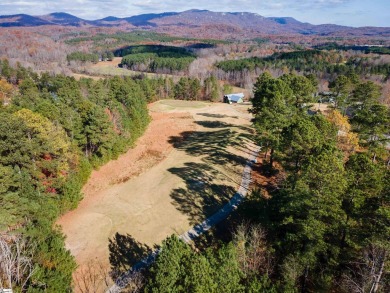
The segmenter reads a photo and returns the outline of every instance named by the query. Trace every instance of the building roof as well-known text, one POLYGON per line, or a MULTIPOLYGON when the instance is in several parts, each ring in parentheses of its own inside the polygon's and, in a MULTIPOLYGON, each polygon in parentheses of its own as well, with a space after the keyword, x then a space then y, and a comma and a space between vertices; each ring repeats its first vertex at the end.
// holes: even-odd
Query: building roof
POLYGON ((239 100, 244 98, 244 94, 242 93, 237 93, 233 94, 229 94, 224 96, 226 97, 231 101, 235 102, 239 101, 239 100))

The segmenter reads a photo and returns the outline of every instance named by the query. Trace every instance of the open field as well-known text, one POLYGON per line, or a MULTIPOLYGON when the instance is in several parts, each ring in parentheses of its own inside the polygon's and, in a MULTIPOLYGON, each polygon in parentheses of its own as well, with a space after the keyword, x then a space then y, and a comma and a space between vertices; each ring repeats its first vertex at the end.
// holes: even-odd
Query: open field
POLYGON ((234 194, 241 179, 241 175, 247 156, 245 145, 251 138, 250 117, 246 105, 210 104, 212 103, 165 100, 150 105, 150 110, 153 120, 145 134, 138 142, 136 146, 118 159, 109 163, 93 173, 84 190, 85 197, 77 209, 66 214, 58 221, 67 237, 66 245, 81 266, 91 260, 98 260, 108 266, 110 253, 108 239, 113 239, 117 232, 125 238, 131 236, 137 241, 151 246, 159 243, 172 233, 180 234, 212 214, 234 194))
POLYGON ((80 68, 83 73, 74 73, 73 76, 78 79, 81 77, 92 78, 92 77, 97 78, 103 78, 109 76, 133 76, 143 74, 150 78, 158 76, 159 77, 172 77, 175 79, 181 78, 176 76, 166 74, 162 74, 150 73, 134 71, 128 69, 117 67, 121 63, 122 57, 116 57, 111 61, 104 61, 82 67, 80 68))

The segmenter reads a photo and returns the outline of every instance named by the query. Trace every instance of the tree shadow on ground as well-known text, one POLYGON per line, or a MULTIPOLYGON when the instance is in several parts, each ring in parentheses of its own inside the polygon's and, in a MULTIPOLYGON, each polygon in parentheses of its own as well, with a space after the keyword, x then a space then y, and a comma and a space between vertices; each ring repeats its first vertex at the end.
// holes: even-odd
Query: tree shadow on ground
POLYGON ((203 121, 196 121, 195 123, 202 126, 206 128, 224 128, 233 130, 238 129, 245 131, 251 134, 252 132, 253 134, 253 130, 251 127, 243 125, 237 125, 229 123, 222 121, 209 120, 205 120, 203 121))
POLYGON ((121 274, 127 271, 137 263, 143 259, 147 256, 153 251, 152 248, 145 244, 143 244, 137 241, 129 234, 123 235, 117 232, 113 238, 109 240, 109 259, 111 267, 111 275, 115 278, 121 274))
POLYGON ((231 125, 225 122, 219 121, 209 121, 205 120, 207 121, 196 121, 195 123, 204 127, 209 128, 225 128, 231 125))
POLYGON ((205 113, 197 113, 197 115, 200 115, 205 117, 216 118, 238 118, 238 116, 232 116, 221 114, 205 113))
POLYGON ((240 133, 229 128, 225 128, 212 131, 198 131, 184 132, 177 136, 171 137, 169 141, 174 147, 196 157, 203 156, 202 160, 208 163, 220 165, 224 165, 228 163, 234 165, 244 165, 247 159, 239 155, 234 154, 228 150, 228 147, 244 147, 246 143, 249 139, 240 133))
MULTIPOLYGON (((229 129, 230 133, 236 136, 236 139, 230 142, 230 146, 248 155, 250 155, 246 144, 254 140, 254 136, 253 129, 247 126, 239 125, 239 126, 231 124, 221 121, 198 121, 194 122, 206 128, 212 128, 210 129, 218 128, 222 128, 229 129), (244 132, 237 132, 236 129, 244 130, 244 132)), ((184 136, 181 142, 185 140, 184 136)), ((218 115, 217 113, 213 115, 218 115)), ((192 132, 193 134, 197 132, 192 132)))
POLYGON ((181 168, 171 168, 168 171, 182 178, 186 185, 186 188, 177 188, 172 191, 170 195, 173 200, 173 204, 178 210, 187 215, 191 225, 201 222, 208 216, 213 214, 234 195, 235 190, 232 186, 221 184, 215 182, 222 179, 226 180, 225 176, 209 165, 204 163, 196 163, 188 162, 181 168))
POLYGON ((241 174, 242 170, 240 167, 245 165, 249 154, 247 147, 249 143, 252 143, 252 132, 250 127, 226 123, 217 119, 219 118, 225 118, 225 115, 204 113, 204 116, 210 115, 216 119, 211 121, 200 121, 195 122, 207 129, 203 131, 197 131, 183 132, 178 136, 171 137, 169 141, 176 149, 181 150, 194 157, 201 158, 201 163, 186 163, 182 168, 172 168, 168 170, 183 179, 185 187, 178 188, 172 191, 170 195, 176 208, 183 213, 187 215, 191 224, 195 224, 200 222, 220 209, 236 192, 235 187, 241 184, 241 174))

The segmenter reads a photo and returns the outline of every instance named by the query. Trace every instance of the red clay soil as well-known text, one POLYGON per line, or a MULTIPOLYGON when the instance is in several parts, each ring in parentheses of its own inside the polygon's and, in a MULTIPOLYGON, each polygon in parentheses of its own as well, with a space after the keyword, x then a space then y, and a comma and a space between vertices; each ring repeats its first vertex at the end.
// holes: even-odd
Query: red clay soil
MULTIPOLYGON (((191 115, 187 113, 163 113, 151 112, 152 121, 145 133, 137 142, 135 148, 131 149, 126 153, 122 155, 116 160, 110 161, 98 170, 93 171, 87 183, 82 190, 84 197, 78 207, 89 206, 91 200, 94 201, 100 200, 95 196, 101 191, 107 188, 111 185, 127 181, 128 179, 139 175, 164 159, 170 152, 173 148, 172 144, 168 141, 171 136, 178 136, 181 132, 194 130, 195 126, 191 115)), ((61 217, 56 224, 65 225, 68 220, 72 221, 72 210, 61 217)))
MULTIPOLYGON (((137 176, 146 171, 161 161, 172 151, 173 147, 169 140, 173 136, 179 136, 181 132, 195 130, 195 125, 192 116, 188 113, 164 113, 150 112, 152 120, 148 128, 142 137, 137 141, 136 146, 116 160, 110 161, 98 170, 93 171, 87 183, 82 190, 84 197, 80 203, 78 209, 69 212, 62 216, 56 223, 64 227, 71 226, 74 221, 73 217, 83 208, 86 208, 95 202, 101 200, 101 196, 105 194, 100 191, 108 189, 112 185, 126 181, 131 178, 137 176)), ((92 261, 85 262, 80 254, 77 260, 79 267, 74 274, 74 279, 89 277, 83 274, 84 269, 95 271, 89 267, 92 261)), ((96 263, 103 265, 103 268, 108 271, 106 264, 107 260, 102 261, 98 258, 92 262, 96 263)), ((82 292, 77 287, 75 292, 82 292)))
POLYGON ((251 175, 252 179, 252 183, 249 189, 260 189, 262 194, 264 198, 270 198, 270 192, 276 189, 278 185, 284 174, 280 165, 275 162, 273 167, 278 171, 274 174, 270 175, 266 173, 266 167, 264 164, 264 153, 260 153, 256 161, 257 163, 252 167, 252 171, 251 175))
POLYGON ((127 181, 131 177, 137 176, 143 172, 164 159, 174 147, 167 141, 171 136, 175 136, 184 131, 193 130, 195 127, 192 122, 192 118, 189 114, 183 113, 151 113, 152 121, 149 127, 143 136, 139 140, 135 148, 122 155, 120 159, 112 161, 102 167, 98 170, 93 172, 88 182, 83 188, 83 192, 86 196, 114 184, 127 181), (177 123, 180 118, 181 124, 177 123))

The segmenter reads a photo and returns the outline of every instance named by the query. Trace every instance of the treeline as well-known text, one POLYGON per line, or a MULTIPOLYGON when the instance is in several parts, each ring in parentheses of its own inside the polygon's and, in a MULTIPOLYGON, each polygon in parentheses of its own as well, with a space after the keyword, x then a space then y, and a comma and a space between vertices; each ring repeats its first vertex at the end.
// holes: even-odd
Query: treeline
POLYGON ((99 62, 99 56, 98 54, 79 52, 73 52, 67 55, 67 60, 68 62, 72 61, 91 62, 95 63, 99 62))
POLYGON ((36 76, 36 74, 34 74, 30 68, 28 69, 22 66, 21 63, 17 62, 16 66, 12 67, 9 63, 8 59, 5 59, 1 60, 0 58, 0 75, 2 79, 13 85, 17 85, 22 80, 28 77, 29 76, 36 76))
POLYGON ((390 54, 390 47, 380 46, 348 46, 340 45, 334 42, 332 43, 328 43, 315 46, 316 49, 323 50, 338 50, 349 51, 347 50, 361 51, 365 53, 366 54, 372 53, 379 54, 390 54))
POLYGON ((222 61, 216 64, 216 67, 226 72, 236 71, 240 72, 246 70, 252 71, 256 69, 263 70, 268 70, 276 68, 282 69, 285 68, 303 73, 340 74, 376 75, 382 75, 387 79, 390 75, 390 64, 386 63, 382 64, 376 64, 375 58, 358 58, 352 57, 344 62, 343 57, 336 52, 330 52, 315 50, 307 50, 284 53, 276 53, 271 56, 263 58, 254 57, 235 60, 222 61))
POLYGON ((177 58, 165 57, 160 57, 156 54, 152 53, 145 53, 141 54, 137 54, 127 55, 122 59, 121 66, 128 69, 136 71, 158 73, 172 74, 177 72, 188 71, 190 64, 196 59, 193 57, 181 57, 177 58))
POLYGON ((202 81, 196 78, 185 77, 181 77, 177 83, 174 82, 172 78, 143 79, 142 86, 143 90, 147 93, 147 102, 153 102, 162 99, 192 100, 214 101, 213 102, 221 100, 222 90, 218 80, 215 76, 211 76, 202 81))
POLYGON ((72 61, 76 61, 87 62, 97 63, 100 61, 112 61, 114 57, 114 53, 110 51, 105 51, 99 54, 95 53, 73 52, 73 53, 67 55, 67 60, 68 62, 72 61))
MULTIPOLYGON (((143 133, 149 121, 147 101, 156 97, 150 97, 148 81, 117 77, 102 81, 83 80, 77 81, 73 78, 59 75, 53 76, 44 73, 39 76, 32 73, 19 80, 18 92, 14 93, 7 106, 0 105, 0 237, 6 237, 6 243, 12 244, 19 237, 29 244, 26 250, 21 251, 14 268, 22 264, 31 263, 24 271, 13 271, 8 275, 2 259, 0 276, 3 286, 21 291, 36 292, 71 292, 72 273, 76 266, 73 258, 64 246, 64 237, 58 228, 54 227, 54 223, 58 216, 68 210, 76 207, 81 197, 81 188, 88 178, 92 169, 123 153, 143 133), (32 276, 24 282, 23 278, 31 272, 32 276)), ((9 78, 4 72, 4 65, 8 62, 2 61, 2 78, 9 78)))
POLYGON ((390 119, 389 109, 378 103, 379 89, 373 83, 356 80, 351 95, 349 106, 352 110, 350 116, 343 116, 344 108, 337 106, 324 115, 309 110, 306 104, 312 100, 315 89, 315 82, 304 77, 290 74, 275 78, 266 72, 258 78, 255 86, 252 111, 257 140, 265 154, 262 164, 261 174, 271 180, 267 187, 256 190, 238 209, 230 224, 236 227, 231 240, 222 244, 217 241, 204 239, 196 243, 201 252, 195 252, 173 235, 165 241, 155 262, 146 274, 144 292, 388 292, 390 284, 389 278, 390 192, 389 154, 386 148, 390 119), (252 224, 235 226, 240 220, 252 224))
POLYGON ((135 45, 137 46, 132 46, 120 49, 115 51, 115 55, 118 56, 123 57, 130 54, 154 53, 161 57, 170 57, 174 58, 187 57, 195 57, 193 54, 186 49, 182 47, 167 46, 159 45, 135 45))
POLYGON ((145 72, 162 73, 173 73, 185 71, 188 71, 189 66, 195 59, 194 55, 183 48, 153 45, 151 46, 137 46, 119 50, 116 54, 122 56, 124 56, 121 63, 121 66, 132 70, 145 72))
POLYGON ((138 43, 148 41, 162 42, 185 41, 192 40, 187 38, 174 37, 164 34, 146 31, 135 31, 133 32, 119 32, 115 34, 97 34, 93 36, 72 38, 66 41, 66 43, 71 45, 76 44, 83 42, 87 42, 92 41, 97 45, 101 42, 107 39, 114 39, 118 43, 138 43))
POLYGON ((386 149, 388 140, 386 136, 390 128, 390 110, 379 103, 379 88, 371 82, 362 82, 358 79, 344 83, 337 79, 332 86, 339 89, 339 97, 344 101, 348 100, 342 90, 348 88, 348 99, 349 116, 343 116, 340 112, 345 112, 345 104, 337 103, 336 108, 324 116, 320 114, 309 115, 303 103, 313 90, 304 86, 303 77, 285 76, 275 79, 266 73, 260 76, 255 86, 252 112, 259 142, 265 152, 269 152, 269 172, 275 173, 274 158, 280 163, 278 171, 283 173, 281 181, 268 197, 252 198, 244 215, 251 215, 252 220, 262 225, 268 232, 268 242, 274 250, 277 270, 272 278, 281 284, 284 291, 316 292, 320 291, 353 292, 387 292, 390 284, 385 268, 388 264, 390 227, 389 154, 386 149))
POLYGON ((112 61, 115 56, 113 52, 109 51, 106 51, 100 54, 101 56, 102 61, 112 61))
POLYGON ((109 46, 111 49, 118 48, 118 45, 125 44, 136 44, 148 42, 152 42, 169 43, 181 41, 182 42, 192 42, 208 44, 212 45, 221 44, 225 44, 229 43, 228 41, 212 39, 197 39, 181 37, 170 36, 166 34, 159 33, 148 31, 134 31, 132 32, 120 32, 113 34, 106 34, 100 33, 92 36, 78 37, 71 38, 64 42, 70 45, 76 45, 83 42, 93 42, 95 46, 104 46, 107 50, 109 46), (111 39, 111 44, 109 45, 105 44, 106 39, 111 39), (116 40, 113 43, 112 40, 116 40))
POLYGON ((174 98, 180 100, 198 100, 217 101, 221 99, 221 89, 218 81, 215 76, 207 77, 203 82, 203 86, 198 78, 181 77, 174 87, 174 98))

